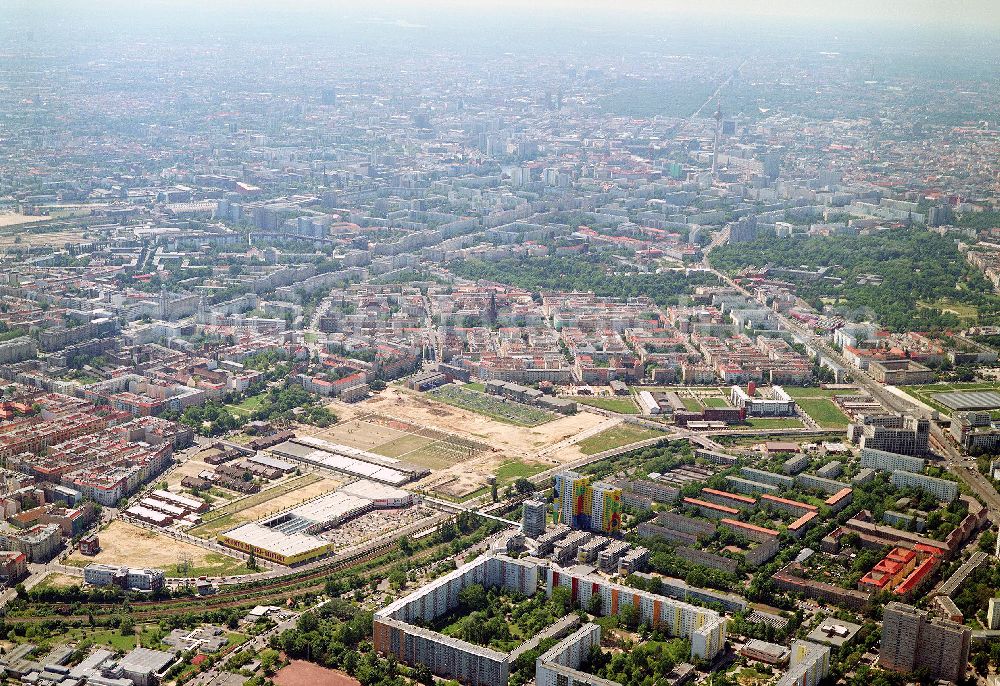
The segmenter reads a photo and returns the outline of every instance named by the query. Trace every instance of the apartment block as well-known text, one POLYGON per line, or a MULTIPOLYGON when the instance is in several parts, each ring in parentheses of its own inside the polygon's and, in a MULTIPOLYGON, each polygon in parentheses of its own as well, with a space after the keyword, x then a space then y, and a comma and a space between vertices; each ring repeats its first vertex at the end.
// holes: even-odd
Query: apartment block
POLYGON ((731 475, 725 477, 728 487, 733 490, 741 494, 752 496, 767 493, 776 494, 780 490, 777 486, 735 476, 731 475))
POLYGON ((741 476, 747 479, 781 488, 792 488, 795 481, 793 477, 753 468, 749 467, 743 467, 740 471, 741 476))
POLYGON ((617 615, 622 607, 629 604, 636 609, 640 622, 647 622, 655 628, 664 630, 671 635, 690 639, 692 656, 712 660, 726 641, 726 620, 715 611, 695 606, 663 596, 613 583, 603 578, 586 575, 572 569, 547 568, 546 573, 546 591, 549 596, 556 587, 570 588, 574 601, 585 607, 589 607, 593 596, 599 597, 599 615, 617 615))
POLYGON ((957 482, 923 475, 907 471, 897 470, 892 472, 891 483, 898 488, 917 488, 931 494, 939 500, 945 502, 953 502, 958 496, 959 491, 957 482))
POLYGON ((553 513, 557 522, 564 523, 574 528, 587 529, 609 533, 617 532, 621 526, 622 502, 622 491, 620 487, 602 482, 591 484, 590 478, 570 471, 560 473, 554 476, 556 496, 553 506, 553 513))
POLYGON ((803 640, 796 640, 792 642, 788 672, 777 682, 777 686, 815 686, 829 674, 830 666, 830 647, 803 640))
POLYGON ((776 496, 769 494, 763 494, 760 499, 760 505, 766 509, 774 509, 786 512, 798 517, 808 513, 815 513, 819 509, 814 505, 776 496))
POLYGON ((24 553, 29 563, 42 563, 47 562, 58 553, 62 542, 61 527, 57 524, 38 524, 25 529, 0 529, 0 549, 24 553))
POLYGON ((536 659, 536 670, 535 683, 539 686, 621 686, 616 682, 579 671, 579 669, 586 660, 592 648, 600 646, 601 630, 599 624, 589 623, 582 626, 575 632, 562 640, 536 659))
POLYGON ((511 655, 449 637, 413 624, 414 620, 429 621, 456 608, 460 591, 473 584, 480 584, 487 588, 502 587, 530 596, 538 590, 538 568, 534 564, 501 556, 484 555, 437 579, 411 594, 397 600, 374 614, 374 649, 383 655, 392 655, 407 665, 424 664, 438 677, 452 678, 473 686, 494 686, 506 684, 509 675, 511 655))
POLYGON ((923 668, 927 670, 932 678, 958 682, 964 678, 968 661, 971 633, 969 628, 948 620, 931 617, 927 612, 906 604, 891 602, 885 606, 878 664, 884 668, 907 673, 923 668))
POLYGON ((860 462, 862 466, 882 471, 894 471, 899 470, 920 473, 926 468, 926 462, 924 458, 870 448, 863 448, 860 453, 860 462))
POLYGON ((35 357, 37 352, 37 347, 34 340, 27 336, 23 336, 0 343, 0 364, 11 364, 35 357))
POLYGON ((526 500, 522 506, 522 531, 526 537, 536 538, 544 533, 546 528, 547 510, 547 505, 545 502, 536 500, 526 500))
POLYGON ((0 551, 0 583, 10 586, 16 583, 28 575, 27 564, 27 556, 25 553, 16 551, 0 551))
POLYGON ((798 474, 795 479, 796 484, 804 488, 823 491, 827 493, 837 493, 848 486, 843 482, 821 476, 818 474, 798 474))
POLYGON ((758 500, 752 497, 728 492, 716 489, 706 487, 701 490, 700 499, 717 504, 741 510, 750 510, 755 508, 758 500))

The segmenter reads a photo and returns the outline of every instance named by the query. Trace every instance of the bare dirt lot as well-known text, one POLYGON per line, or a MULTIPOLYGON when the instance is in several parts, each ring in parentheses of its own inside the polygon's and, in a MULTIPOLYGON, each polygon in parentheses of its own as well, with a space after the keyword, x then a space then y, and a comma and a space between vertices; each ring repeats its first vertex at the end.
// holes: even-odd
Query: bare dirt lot
POLYGON ((312 430, 315 435, 331 442, 350 446, 371 451, 383 445, 406 436, 405 432, 388 427, 363 421, 359 419, 352 419, 322 430, 312 430))
POLYGON ((34 588, 38 589, 49 588, 67 588, 73 586, 83 586, 83 578, 57 572, 53 572, 46 575, 34 588))
POLYGON ((34 216, 15 213, 0 213, 0 228, 49 220, 51 217, 43 216, 34 216))
POLYGON ((530 458, 547 446, 561 441, 602 422, 604 418, 594 414, 582 412, 575 415, 562 417, 535 427, 523 427, 495 421, 476 413, 433 400, 421 394, 396 386, 392 386, 373 398, 360 404, 366 410, 473 439, 491 446, 494 450, 515 458, 530 458))
POLYGON ((354 405, 346 413, 336 410, 346 421, 317 434, 329 440, 359 447, 432 469, 434 473, 416 485, 443 495, 460 498, 485 487, 487 476, 496 474, 502 465, 515 461, 531 465, 556 466, 581 455, 571 443, 581 434, 585 435, 618 422, 596 414, 585 412, 558 418, 535 427, 518 426, 493 420, 480 414, 437 401, 425 395, 397 386, 392 386, 373 398, 354 405))
POLYGON ((361 682, 345 673, 336 670, 328 669, 312 663, 299 660, 292 660, 288 665, 277 672, 273 677, 273 681, 276 686, 361 686, 361 682))
POLYGON ((243 567, 242 562, 217 552, 210 551, 193 544, 176 540, 167 535, 136 526, 116 519, 99 533, 101 550, 96 556, 85 556, 76 551, 67 560, 67 565, 84 566, 93 562, 168 570, 168 576, 182 559, 190 559, 192 568, 203 574, 221 575, 234 573, 236 569, 243 567))
POLYGON ((14 233, 8 231, 0 235, 0 250, 7 250, 14 246, 25 249, 32 247, 44 247, 61 248, 67 245, 77 244, 85 241, 81 232, 65 231, 45 233, 31 233, 27 231, 14 233))

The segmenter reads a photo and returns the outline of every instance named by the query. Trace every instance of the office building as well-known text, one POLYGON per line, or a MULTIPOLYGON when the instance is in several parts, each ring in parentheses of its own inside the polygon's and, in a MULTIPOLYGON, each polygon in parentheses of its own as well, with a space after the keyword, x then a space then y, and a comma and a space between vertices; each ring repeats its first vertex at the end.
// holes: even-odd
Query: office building
POLYGON ((774 416, 790 416, 795 414, 796 408, 796 403, 781 386, 772 386, 772 397, 768 398, 756 397, 739 386, 734 385, 731 389, 730 401, 733 406, 743 411, 747 417, 774 416))
POLYGON ((143 568, 134 568, 95 563, 85 566, 84 571, 84 582, 94 586, 118 586, 126 590, 151 591, 162 589, 165 583, 165 577, 163 571, 143 568))
POLYGON ((849 428, 849 437, 860 444, 861 449, 866 448, 907 455, 920 456, 928 453, 930 426, 929 421, 911 416, 893 415, 876 416, 864 415, 859 422, 849 428))
POLYGON ((910 673, 920 669, 926 669, 932 679, 942 679, 958 683, 963 679, 968 661, 971 633, 969 628, 948 620, 930 617, 927 612, 906 604, 891 602, 885 607, 879 657, 879 666, 899 672, 910 673))

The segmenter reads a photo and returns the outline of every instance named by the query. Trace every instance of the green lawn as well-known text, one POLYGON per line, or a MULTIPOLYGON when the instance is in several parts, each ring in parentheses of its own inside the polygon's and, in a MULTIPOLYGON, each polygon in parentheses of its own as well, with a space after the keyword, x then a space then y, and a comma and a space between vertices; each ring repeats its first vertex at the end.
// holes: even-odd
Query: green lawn
POLYGON ((485 384, 480 382, 471 382, 464 385, 463 387, 467 389, 481 392, 485 392, 485 384))
POLYGON ((688 411, 695 412, 700 412, 702 409, 702 405, 695 398, 688 396, 681 396, 681 400, 688 411))
POLYGON ((520 478, 527 478, 545 470, 547 466, 542 464, 529 464, 516 460, 512 460, 503 463, 499 466, 495 474, 498 484, 502 484, 516 480, 520 478))
POLYGON ((249 639, 248 635, 236 632, 231 632, 227 637, 227 643, 223 650, 242 643, 249 639))
POLYGON ((257 395, 249 397, 236 404, 228 404, 223 406, 234 414, 242 416, 249 416, 262 405, 266 397, 266 393, 262 393, 257 395))
POLYGON ((631 424, 621 424, 584 439, 577 444, 583 454, 591 455, 644 440, 664 436, 663 432, 657 430, 631 424))
POLYGON ((802 428, 803 424, 799 419, 789 417, 761 418, 753 417, 747 419, 746 422, 750 427, 761 429, 775 429, 798 428, 802 428))
POLYGON ((251 573, 244 562, 220 553, 210 553, 205 556, 205 564, 197 566, 192 566, 186 570, 181 570, 177 564, 170 565, 164 569, 165 576, 171 578, 177 578, 207 576, 232 576, 251 573))
POLYGON ((796 401, 800 408, 823 428, 846 428, 850 422, 847 417, 832 400, 822 398, 801 398, 796 401))
POLYGON ((718 397, 706 397, 702 399, 703 405, 707 408, 727 408, 731 406, 726 399, 718 397))
POLYGON ((975 323, 978 317, 978 309, 975 305, 964 303, 960 303, 950 299, 944 298, 928 303, 921 301, 917 302, 918 307, 928 307, 934 309, 938 309, 955 315, 965 323, 975 323))
POLYGON ((576 402, 582 405, 586 405, 617 413, 626 414, 638 414, 639 410, 634 401, 629 397, 607 397, 573 396, 567 398, 576 402))

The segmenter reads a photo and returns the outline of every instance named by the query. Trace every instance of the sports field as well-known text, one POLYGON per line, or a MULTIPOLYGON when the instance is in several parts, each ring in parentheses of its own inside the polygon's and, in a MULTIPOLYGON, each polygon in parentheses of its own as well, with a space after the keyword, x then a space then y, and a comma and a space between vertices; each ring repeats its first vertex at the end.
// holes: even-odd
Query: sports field
POLYGON ((968 383, 943 383, 903 386, 897 387, 902 391, 921 402, 946 415, 950 415, 953 410, 936 401, 933 396, 942 393, 965 391, 1000 391, 1000 382, 970 382, 968 383))
POLYGON ((824 397, 801 397, 796 400, 799 407, 822 428, 846 428, 849 422, 848 418, 832 400, 824 397))
POLYGON ((534 427, 557 418, 554 413, 543 410, 521 403, 454 385, 449 384, 432 390, 426 394, 434 399, 454 406, 473 411, 495 420, 520 426, 534 427))
POLYGON ((638 414, 639 410, 634 400, 630 397, 608 396, 562 396, 568 399, 576 402, 580 405, 585 405, 613 412, 624 414, 638 414))

